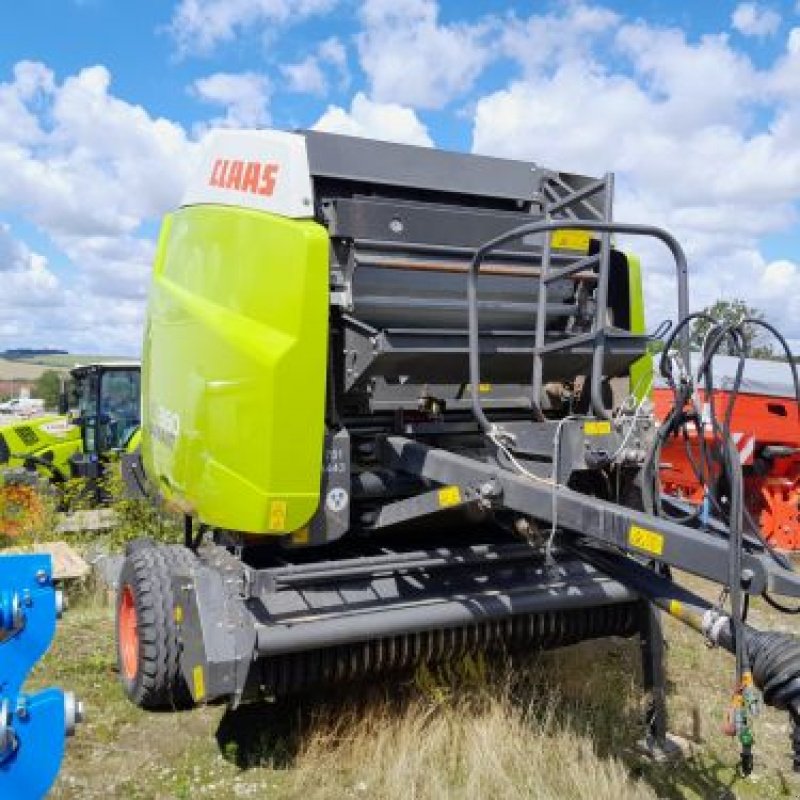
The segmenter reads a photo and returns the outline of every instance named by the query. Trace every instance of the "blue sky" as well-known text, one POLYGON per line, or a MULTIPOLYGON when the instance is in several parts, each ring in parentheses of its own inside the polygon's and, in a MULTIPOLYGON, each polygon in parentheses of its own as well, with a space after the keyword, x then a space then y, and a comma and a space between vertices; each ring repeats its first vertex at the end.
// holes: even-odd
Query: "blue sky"
MULTIPOLYGON (((75 351, 138 352, 150 259, 160 216, 179 202, 200 139, 213 126, 312 127, 454 149, 533 159, 553 168, 599 174, 611 169, 618 175, 617 217, 666 225, 682 239, 690 254, 696 308, 723 296, 740 296, 764 310, 800 345, 800 8, 796 2, 454 2, 450 0, 196 0, 117 2, 110 0, 31 1, 0 6, 0 317, 0 346, 64 346, 75 351)), ((660 251, 645 248, 648 312, 653 324, 672 313, 672 275, 660 251)))

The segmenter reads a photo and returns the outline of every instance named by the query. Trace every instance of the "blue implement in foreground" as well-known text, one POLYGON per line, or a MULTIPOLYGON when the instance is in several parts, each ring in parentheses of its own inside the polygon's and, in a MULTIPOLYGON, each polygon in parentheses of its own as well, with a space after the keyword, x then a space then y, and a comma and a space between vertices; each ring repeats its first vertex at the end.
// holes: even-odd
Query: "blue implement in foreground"
POLYGON ((51 687, 31 695, 24 693, 23 686, 31 670, 48 649, 55 634, 56 621, 63 607, 62 594, 54 588, 50 555, 0 555, 0 799, 5 800, 38 800, 46 795, 56 778, 62 761, 66 736, 71 734, 83 711, 72 694, 51 687))

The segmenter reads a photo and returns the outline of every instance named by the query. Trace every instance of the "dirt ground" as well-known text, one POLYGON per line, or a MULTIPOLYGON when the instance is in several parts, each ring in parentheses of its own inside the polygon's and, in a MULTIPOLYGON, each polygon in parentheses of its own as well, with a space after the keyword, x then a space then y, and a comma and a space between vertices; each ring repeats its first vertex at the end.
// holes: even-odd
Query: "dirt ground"
MULTIPOLYGON (((86 704, 88 718, 70 742, 62 773, 51 795, 54 800, 205 798, 425 798, 580 798, 624 800, 631 798, 800 798, 800 781, 791 773, 788 719, 768 709, 756 722, 756 771, 748 780, 736 775, 737 747, 719 732, 733 673, 730 656, 708 648, 692 633, 667 620, 671 730, 693 741, 694 754, 672 765, 652 765, 638 757, 634 745, 641 732, 638 644, 634 640, 591 643, 509 665, 491 665, 448 676, 419 675, 400 683, 375 683, 288 703, 259 705, 231 711, 219 706, 178 713, 144 713, 127 703, 117 683, 113 641, 113 612, 108 604, 93 594, 78 601, 62 620, 54 646, 35 674, 34 686, 57 685, 74 691, 86 704)), ((758 604, 752 613, 753 624, 788 627, 787 622, 758 604)))

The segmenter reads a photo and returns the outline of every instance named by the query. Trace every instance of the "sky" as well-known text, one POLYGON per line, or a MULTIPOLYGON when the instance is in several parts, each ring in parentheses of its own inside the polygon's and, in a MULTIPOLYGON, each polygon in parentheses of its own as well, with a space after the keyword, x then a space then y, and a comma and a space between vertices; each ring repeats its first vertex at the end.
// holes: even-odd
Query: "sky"
MULTIPOLYGON (((430 0, 141 0, 30 0, 0 4, 0 347, 60 347, 74 352, 137 355, 140 347, 150 267, 161 216, 178 205, 203 138, 213 127, 313 128, 462 151, 528 159, 550 168, 599 176, 610 171, 616 175, 615 218, 661 225, 680 238, 689 256, 692 307, 697 310, 721 298, 741 298, 758 308, 800 348, 800 0, 765 2, 691 1, 523 2, 430 0)), ((675 314, 674 269, 659 245, 623 241, 643 257, 649 327, 675 314)))

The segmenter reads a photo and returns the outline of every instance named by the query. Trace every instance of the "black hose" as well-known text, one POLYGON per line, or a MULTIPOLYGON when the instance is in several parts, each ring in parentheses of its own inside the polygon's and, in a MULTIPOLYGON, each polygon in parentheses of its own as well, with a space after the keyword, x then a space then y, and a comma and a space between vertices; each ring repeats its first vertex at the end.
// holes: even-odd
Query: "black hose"
POLYGON ((752 669, 754 683, 762 692, 765 703, 779 710, 789 711, 795 723, 800 722, 800 639, 791 634, 780 632, 762 632, 749 629, 745 638, 752 669))

